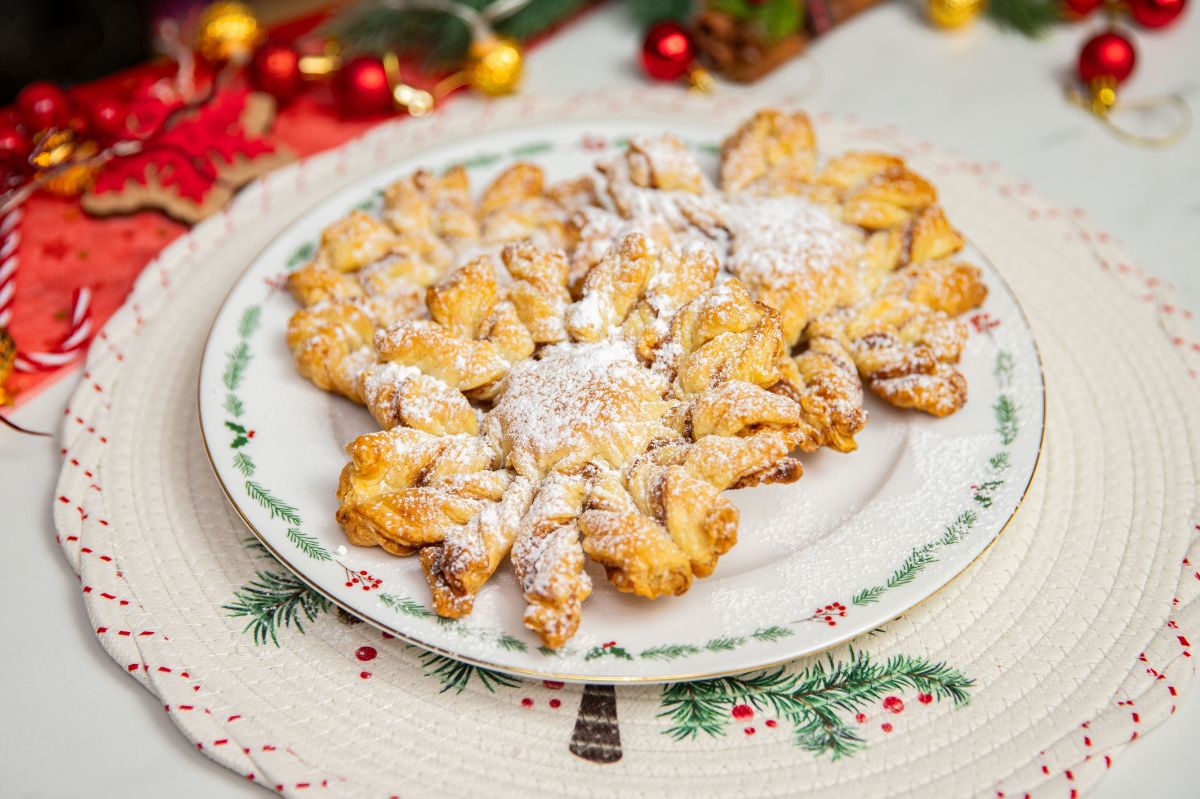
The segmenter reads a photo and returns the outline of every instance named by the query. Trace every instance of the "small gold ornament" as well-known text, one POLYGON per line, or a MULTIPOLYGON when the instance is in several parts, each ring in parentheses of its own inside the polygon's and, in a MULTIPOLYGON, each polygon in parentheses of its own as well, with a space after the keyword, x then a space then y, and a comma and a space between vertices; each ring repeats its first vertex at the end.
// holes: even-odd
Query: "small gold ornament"
POLYGON ((37 139, 37 147, 31 161, 37 169, 36 177, 41 181, 41 187, 54 194, 67 197, 77 196, 91 187, 99 170, 99 165, 91 161, 99 151, 97 144, 91 141, 77 142, 73 132, 69 129, 48 132, 37 139))
POLYGON ((383 64, 394 103, 401 109, 406 111, 410 115, 416 117, 427 116, 434 108, 435 102, 433 94, 426 90, 415 87, 404 82, 398 57, 394 52, 390 51, 383 56, 383 64))
POLYGON ((508 94, 515 90, 521 78, 523 69, 523 53, 518 43, 510 39, 500 38, 493 38, 473 42, 469 50, 469 61, 466 73, 467 82, 476 89, 490 96, 498 96, 508 94))
POLYGON ((231 61, 240 65, 248 62, 255 48, 265 36, 265 31, 249 7, 242 3, 228 0, 220 0, 208 6, 200 16, 196 39, 196 46, 201 55, 208 60, 218 62, 231 61))
POLYGON ((687 82, 689 90, 693 93, 706 95, 712 93, 716 87, 715 79, 709 71, 703 68, 694 68, 687 74, 687 82))
POLYGON ((927 8, 929 17, 934 25, 943 29, 954 29, 962 27, 975 20, 982 12, 984 8, 984 0, 929 0, 927 8))
POLYGON ((0 328, 0 406, 11 405, 13 401, 13 396, 6 387, 6 383, 14 368, 16 356, 16 347, 13 338, 5 328, 0 328))

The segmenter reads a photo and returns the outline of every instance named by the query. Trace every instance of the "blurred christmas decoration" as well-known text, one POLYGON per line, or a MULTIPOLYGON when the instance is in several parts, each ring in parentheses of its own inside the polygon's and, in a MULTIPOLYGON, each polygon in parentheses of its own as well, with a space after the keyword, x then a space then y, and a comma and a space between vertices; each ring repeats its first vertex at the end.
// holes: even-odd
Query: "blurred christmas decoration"
POLYGON ((658 80, 670 81, 679 79, 691 69, 696 56, 696 48, 690 33, 679 23, 671 21, 660 21, 652 26, 646 34, 642 50, 642 65, 649 76, 658 80))
POLYGON ((334 18, 325 28, 346 54, 370 54, 385 60, 389 53, 399 59, 420 60, 428 70, 451 72, 426 93, 392 77, 393 95, 396 105, 415 115, 428 112, 434 102, 465 85, 488 96, 499 96, 515 91, 523 74, 524 58, 521 41, 548 29, 587 5, 588 0, 398 0, 368 0, 350 7, 334 18))
POLYGON ((937 27, 945 29, 953 29, 962 27, 978 18, 983 11, 985 5, 984 0, 929 0, 928 9, 929 18, 937 27))
POLYGON ((153 136, 106 161, 100 168, 93 185, 81 198, 84 209, 96 215, 124 213, 143 208, 155 208, 190 225, 218 211, 240 186, 292 159, 290 152, 262 138, 274 119, 275 103, 269 95, 232 88, 218 93, 206 102, 173 115, 153 136))
POLYGON ((758 79, 801 52, 810 37, 805 27, 804 3, 800 0, 712 0, 701 4, 692 24, 698 47, 706 62, 725 76, 740 82, 750 82, 758 79))
POLYGON ((243 3, 223 0, 211 4, 201 13, 195 37, 196 49, 202 57, 213 62, 232 62, 239 65, 246 63, 266 34, 251 9, 243 3))
POLYGON ((402 58, 419 60, 425 70, 439 72, 456 69, 483 57, 479 49, 489 49, 497 41, 508 40, 519 45, 565 21, 595 0, 360 0, 335 15, 324 28, 324 33, 339 42, 344 52, 350 55, 365 53, 381 56, 390 51, 402 58), (470 53, 472 46, 476 46, 477 53, 470 53))
POLYGON ((1129 12, 1134 21, 1145 28, 1156 29, 1166 27, 1175 21, 1182 13, 1186 5, 1186 0, 1129 0, 1129 12))
POLYGON ((249 76, 252 86, 273 96, 277 102, 285 103, 301 93, 305 76, 301 69, 301 53, 291 42, 273 41, 265 44, 255 51, 249 69, 249 76))
MULTIPOLYGON (((1083 46, 1076 67, 1077 76, 1086 89, 1086 95, 1073 86, 1068 86, 1067 97, 1069 101, 1087 110, 1120 139, 1131 144, 1148 147, 1169 147, 1180 141, 1190 129, 1191 113, 1185 101, 1177 95, 1165 95, 1118 102, 1118 87, 1131 76, 1137 64, 1137 54, 1133 43, 1129 37, 1111 23, 1107 29, 1091 37, 1083 46), (1175 127, 1163 134, 1151 136, 1132 132, 1114 121, 1113 112, 1119 107, 1125 110, 1147 110, 1175 107, 1177 117, 1175 127)), ((1116 15, 1110 12, 1110 20, 1116 15)))

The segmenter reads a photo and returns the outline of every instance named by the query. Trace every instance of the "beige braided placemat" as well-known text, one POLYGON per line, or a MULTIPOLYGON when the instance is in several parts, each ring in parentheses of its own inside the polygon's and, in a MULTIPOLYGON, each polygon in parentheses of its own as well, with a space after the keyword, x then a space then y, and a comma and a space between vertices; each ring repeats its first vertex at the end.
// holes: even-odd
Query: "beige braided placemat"
MULTIPOLYGON (((686 686, 618 688, 519 682, 424 654, 337 614, 255 546, 219 491, 201 445, 195 417, 196 372, 208 324, 233 280, 276 231, 321 197, 401 154, 481 130, 556 119, 622 116, 713 119, 712 102, 670 92, 584 95, 556 101, 527 98, 385 126, 342 148, 274 173, 245 190, 230 208, 163 252, 95 343, 63 426, 64 467, 55 504, 59 535, 103 644, 118 663, 162 699, 164 709, 202 752, 253 781, 294 796, 321 790, 337 796, 524 795, 537 790, 572 795, 898 795, 1065 795, 1094 783, 1125 744, 1168 716, 1194 673, 1188 638, 1196 626, 1196 473, 1200 428, 1194 416, 1196 349, 1168 290, 1130 268, 1118 246, 1076 213, 1058 210, 989 164, 973 163, 882 128, 816 115, 824 152, 873 145, 902 152, 938 185, 951 218, 992 260, 1021 299, 1039 341, 1047 383, 1047 432, 1041 467, 1017 517, 985 557, 928 602, 855 644, 783 670, 686 686), (254 641, 236 611, 265 596, 277 604, 276 641, 254 641)), ((747 94, 721 98, 721 113, 734 121, 764 101, 747 94)))

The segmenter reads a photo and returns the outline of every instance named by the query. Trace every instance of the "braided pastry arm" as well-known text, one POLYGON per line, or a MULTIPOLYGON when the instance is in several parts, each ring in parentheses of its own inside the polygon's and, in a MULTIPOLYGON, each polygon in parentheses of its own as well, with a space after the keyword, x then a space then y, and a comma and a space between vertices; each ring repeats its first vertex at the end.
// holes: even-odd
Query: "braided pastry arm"
POLYGON ((513 479, 498 502, 486 506, 466 524, 450 528, 441 543, 424 547, 420 553, 420 562, 430 586, 435 611, 442 617, 459 618, 471 612, 475 596, 509 553, 520 528, 522 518, 530 504, 534 489, 533 481, 519 476, 513 479))
POLYGON ((509 288, 508 295, 521 321, 528 330, 533 343, 556 343, 566 340, 567 333, 563 318, 571 299, 567 286, 569 266, 561 250, 542 250, 526 241, 507 245, 502 252, 502 260, 515 281, 509 288))
POLYGON ((359 383, 359 372, 374 361, 375 355, 372 345, 374 327, 370 318, 358 305, 350 302, 328 302, 301 309, 293 314, 288 323, 286 341, 293 354, 299 373, 323 390, 334 391, 360 403, 364 401, 359 383))
POLYGON ((570 236, 567 221, 568 213, 559 202, 547 195, 543 170, 536 165, 526 162, 518 162, 500 174, 484 192, 479 209, 482 219, 482 240, 491 243, 500 243, 528 239, 549 247, 561 247, 568 243, 570 236))
POLYGON ((422 546, 442 540, 449 528, 468 522, 489 501, 498 500, 512 478, 505 471, 494 471, 495 452, 482 439, 464 436, 436 437, 414 429, 397 427, 390 430, 361 436, 346 446, 351 460, 343 469, 339 482, 337 519, 352 544, 366 546, 377 545, 394 554, 405 555, 422 546))
POLYGON ((623 484, 619 473, 610 469, 598 469, 592 478, 586 508, 578 521, 584 553, 603 566, 610 581, 618 590, 652 599, 664 595, 685 593, 691 585, 692 573, 689 559, 675 543, 663 525, 641 513, 623 484))
POLYGON ((499 301, 494 268, 490 258, 484 256, 470 261, 428 290, 426 301, 432 320, 408 320, 379 332, 374 339, 381 360, 413 367, 472 397, 489 398, 497 392, 500 379, 507 373, 511 363, 529 357, 535 345, 511 302, 499 301))
POLYGON ((420 170, 394 183, 384 191, 384 218, 399 234, 425 238, 432 237, 441 239, 456 249, 479 238, 479 224, 470 194, 468 177, 465 167, 457 166, 438 177, 424 170, 420 170))
POLYGON ((723 142, 721 150, 720 183, 722 189, 731 192, 751 191, 764 194, 796 193, 808 186, 816 164, 816 139, 808 116, 804 112, 786 113, 773 108, 759 111, 723 142))
POLYGON ((584 555, 579 538, 579 528, 576 520, 583 508, 587 484, 580 475, 566 475, 555 472, 545 479, 521 525, 521 529, 512 547, 511 559, 527 605, 524 615, 524 624, 539 635, 546 646, 558 648, 576 632, 581 618, 582 602, 591 594, 592 582, 584 570, 584 555))
POLYGON ((360 373, 361 392, 368 408, 378 423, 385 429, 400 426, 411 427, 433 435, 478 434, 478 420, 474 410, 461 392, 435 377, 423 374, 418 369, 393 362, 372 364, 360 373))
POLYGON ((965 378, 949 364, 957 362, 968 335, 961 323, 942 312, 908 300, 885 296, 823 318, 810 325, 810 336, 837 339, 853 359, 867 387, 894 406, 920 409, 935 416, 946 416, 958 410, 967 400, 967 386, 965 378))
POLYGON ((682 309, 673 319, 671 337, 659 350, 659 358, 668 370, 674 372, 674 389, 677 396, 688 399, 726 380, 739 380, 765 387, 774 385, 780 378, 779 364, 784 352, 782 333, 777 311, 764 304, 754 301, 739 280, 732 279, 703 293, 682 309))

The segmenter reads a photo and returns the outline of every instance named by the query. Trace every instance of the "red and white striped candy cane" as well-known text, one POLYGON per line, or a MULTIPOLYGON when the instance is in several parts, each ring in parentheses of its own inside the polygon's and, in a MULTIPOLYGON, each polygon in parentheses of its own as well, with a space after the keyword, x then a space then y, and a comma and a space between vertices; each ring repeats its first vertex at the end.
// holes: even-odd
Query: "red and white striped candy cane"
POLYGON ((21 237, 16 227, 24 213, 18 207, 0 219, 0 328, 7 328, 11 320, 13 299, 15 292, 15 279, 17 268, 17 259, 16 250, 21 237))
MULTIPOLYGON (((70 328, 62 341, 47 352, 18 352, 14 365, 16 370, 24 372, 44 372, 56 370, 76 359, 85 348, 92 335, 91 310, 91 289, 81 287, 73 292, 71 305, 70 328)), ((7 328, 11 321, 18 263, 17 249, 20 239, 20 233, 17 227, 23 213, 19 207, 0 218, 0 328, 7 328)))
POLYGON ((15 369, 24 372, 42 372, 53 371, 75 360, 85 348, 91 337, 91 290, 85 287, 74 290, 72 297, 70 328, 64 340, 50 350, 44 352, 18 353, 14 365, 15 369))

